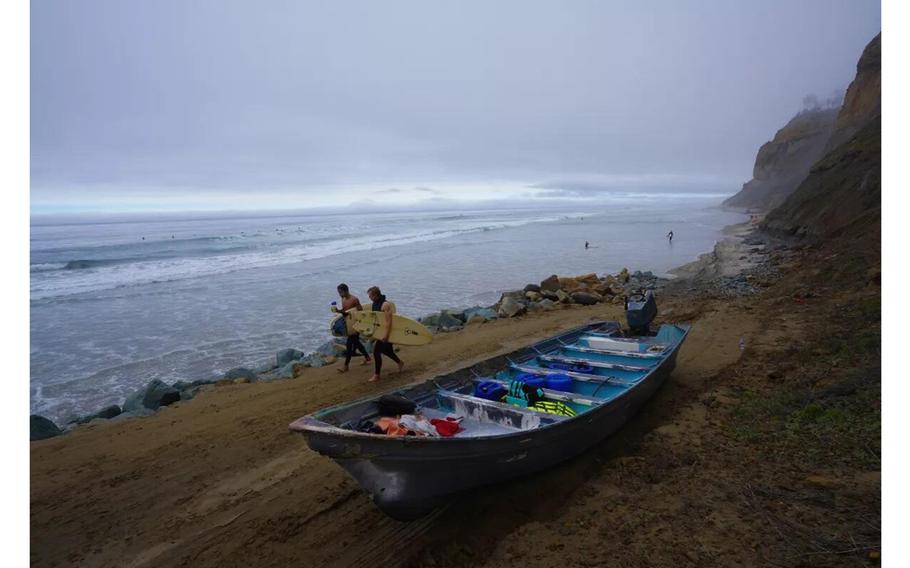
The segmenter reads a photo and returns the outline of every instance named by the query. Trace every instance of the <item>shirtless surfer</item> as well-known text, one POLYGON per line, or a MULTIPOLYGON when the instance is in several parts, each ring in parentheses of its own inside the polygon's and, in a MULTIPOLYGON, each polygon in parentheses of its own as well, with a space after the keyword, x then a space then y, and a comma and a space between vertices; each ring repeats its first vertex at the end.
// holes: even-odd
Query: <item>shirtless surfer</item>
MULTIPOLYGON (((356 331, 348 330, 344 365, 341 369, 337 369, 339 373, 344 373, 348 371, 351 358, 356 354, 358 350, 364 355, 364 360, 360 365, 366 365, 372 360, 361 342, 359 335, 356 331)), ((363 309, 359 298, 350 294, 348 284, 342 283, 337 286, 337 290, 342 301, 341 309, 341 313, 345 314, 348 312, 363 309)))
POLYGON ((386 300, 386 296, 382 294, 380 290, 376 285, 368 289, 368 295, 372 302, 372 311, 382 311, 386 326, 386 330, 384 336, 376 339, 373 351, 375 373, 369 382, 375 382, 379 381, 381 377, 382 359, 383 354, 387 356, 398 364, 399 372, 403 369, 404 364, 401 360, 395 353, 393 344, 389 342, 389 334, 391 333, 393 316, 395 310, 394 305, 386 300))

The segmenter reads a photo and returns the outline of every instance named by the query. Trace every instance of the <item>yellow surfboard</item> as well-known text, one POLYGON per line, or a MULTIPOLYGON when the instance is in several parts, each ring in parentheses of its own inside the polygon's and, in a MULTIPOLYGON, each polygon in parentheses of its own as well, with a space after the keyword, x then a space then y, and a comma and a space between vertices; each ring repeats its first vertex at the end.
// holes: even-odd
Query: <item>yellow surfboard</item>
MULTIPOLYGON (((392 327, 389 337, 389 343, 412 346, 426 345, 432 341, 433 335, 425 326, 414 320, 394 313, 392 319, 392 327)), ((366 339, 382 339, 385 334, 386 328, 385 314, 380 311, 354 311, 347 314, 346 321, 348 330, 353 330, 359 333, 366 339)))

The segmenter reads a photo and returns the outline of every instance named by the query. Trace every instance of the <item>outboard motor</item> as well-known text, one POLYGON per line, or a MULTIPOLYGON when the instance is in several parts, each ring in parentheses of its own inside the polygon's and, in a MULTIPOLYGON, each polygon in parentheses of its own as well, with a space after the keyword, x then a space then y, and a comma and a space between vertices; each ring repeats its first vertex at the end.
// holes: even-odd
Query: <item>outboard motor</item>
POLYGON ((657 305, 652 291, 648 290, 647 292, 640 292, 626 297, 625 302, 626 317, 629 328, 633 335, 645 336, 650 335, 650 325, 657 314, 657 305))

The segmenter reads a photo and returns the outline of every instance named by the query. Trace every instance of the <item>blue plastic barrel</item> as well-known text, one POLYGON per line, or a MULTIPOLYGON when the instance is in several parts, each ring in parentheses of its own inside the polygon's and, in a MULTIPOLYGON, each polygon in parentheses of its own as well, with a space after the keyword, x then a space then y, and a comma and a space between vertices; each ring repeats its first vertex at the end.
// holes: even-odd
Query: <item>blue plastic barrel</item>
POLYGON ((500 401, 506 393, 508 391, 500 384, 493 381, 481 381, 476 383, 475 382, 473 394, 474 396, 488 400, 496 401, 500 401))
POLYGON ((566 392, 572 392, 572 380, 569 376, 564 374, 555 373, 550 375, 546 379, 546 388, 548 389, 566 392))
POLYGON ((520 381, 529 385, 535 388, 546 388, 546 378, 529 373, 521 373, 516 380, 520 381))

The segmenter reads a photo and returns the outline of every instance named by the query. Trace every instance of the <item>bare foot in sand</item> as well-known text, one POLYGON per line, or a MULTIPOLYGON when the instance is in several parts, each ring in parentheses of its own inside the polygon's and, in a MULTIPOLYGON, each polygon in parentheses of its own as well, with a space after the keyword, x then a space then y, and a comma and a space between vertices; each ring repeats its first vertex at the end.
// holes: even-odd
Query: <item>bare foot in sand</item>
POLYGON ((374 382, 378 382, 380 380, 380 376, 378 374, 375 374, 367 381, 372 383, 374 382))
POLYGON ((404 362, 403 361, 399 361, 401 362, 398 362, 398 370, 400 374, 403 370, 404 366, 404 362))
POLYGON ((338 373, 345 373, 349 370, 347 366, 345 366, 345 367, 337 369, 336 369, 338 373))
POLYGON ((360 366, 365 366, 371 363, 372 361, 372 359, 368 357, 367 356, 360 364, 360 366))

